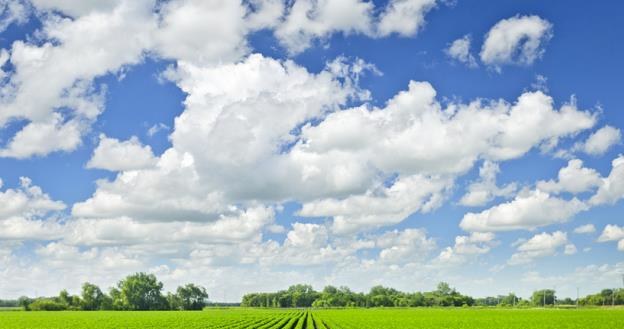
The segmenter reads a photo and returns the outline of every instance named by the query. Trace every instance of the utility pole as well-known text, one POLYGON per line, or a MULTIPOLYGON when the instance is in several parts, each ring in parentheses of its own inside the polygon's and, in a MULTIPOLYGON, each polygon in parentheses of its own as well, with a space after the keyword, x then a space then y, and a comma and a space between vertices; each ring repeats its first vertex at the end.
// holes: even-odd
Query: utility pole
POLYGON ((577 292, 576 304, 576 308, 578 309, 579 305, 579 287, 576 288, 577 292))
POLYGON ((556 305, 556 286, 554 286, 553 293, 553 307, 557 306, 556 305))

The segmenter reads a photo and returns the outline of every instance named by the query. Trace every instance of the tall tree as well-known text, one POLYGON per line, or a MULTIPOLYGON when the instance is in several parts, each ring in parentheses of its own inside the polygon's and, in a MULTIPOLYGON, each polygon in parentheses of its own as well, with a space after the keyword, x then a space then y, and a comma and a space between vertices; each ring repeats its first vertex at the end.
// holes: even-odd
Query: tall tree
POLYGON ((96 285, 87 282, 82 285, 82 290, 81 295, 82 299, 81 304, 81 308, 84 310, 98 310, 103 309, 103 305, 105 300, 105 296, 99 287, 96 285))
POLYGON ((116 291, 111 290, 111 296, 114 300, 113 305, 117 307, 121 306, 121 308, 131 310, 162 310, 168 308, 166 299, 162 294, 163 284, 153 274, 137 273, 127 277, 118 283, 118 296, 116 291), (117 300, 112 295, 115 293, 117 300))

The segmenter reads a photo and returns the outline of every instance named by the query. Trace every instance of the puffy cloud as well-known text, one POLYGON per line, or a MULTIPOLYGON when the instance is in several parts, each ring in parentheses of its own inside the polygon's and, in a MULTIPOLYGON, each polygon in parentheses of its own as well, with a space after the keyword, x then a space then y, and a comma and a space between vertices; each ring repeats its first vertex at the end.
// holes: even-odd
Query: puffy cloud
POLYGON ((288 233, 284 244, 288 246, 305 247, 324 247, 327 243, 328 237, 328 233, 324 225, 313 224, 293 223, 293 229, 288 233))
POLYGON ((390 0, 384 9, 376 8, 373 2, 360 0, 345 0, 341 1, 321 0, 296 0, 286 9, 286 13, 281 22, 275 24, 274 20, 284 9, 272 1, 264 1, 258 14, 249 16, 249 23, 251 27, 274 27, 276 36, 292 55, 301 52, 310 46, 314 40, 328 38, 335 33, 342 33, 346 35, 357 33, 373 37, 385 37, 396 33, 401 36, 414 36, 425 25, 425 14, 435 6, 437 0, 390 0), (377 17, 374 12, 381 12, 377 17))
POLYGON ((468 213, 464 215, 460 223, 460 227, 465 230, 470 231, 486 232, 491 231, 503 231, 523 229, 532 229, 543 226, 552 224, 565 222, 578 213, 587 209, 587 205, 578 199, 566 200, 555 197, 539 190, 521 192, 514 200, 494 206, 479 213, 468 213))
MULTIPOLYGON (((557 231, 550 234, 545 232, 540 234, 536 234, 530 239, 519 245, 516 253, 514 253, 508 261, 508 265, 517 265, 529 263, 538 258, 554 255, 560 247, 568 244, 567 234, 561 231, 557 231)), ((565 246, 565 253, 572 251, 572 247, 565 246)))
POLYGON ((43 156, 55 151, 74 151, 81 143, 81 138, 86 125, 80 121, 72 120, 65 122, 60 114, 54 113, 50 119, 42 122, 33 122, 28 124, 15 135, 4 149, 0 149, 0 157, 11 157, 19 159, 23 159, 33 156, 43 156))
POLYGON ((575 245, 573 244, 566 244, 564 250, 564 254, 567 255, 573 255, 577 253, 577 249, 575 245))
POLYGON ((568 192, 573 193, 580 193, 592 190, 596 187, 601 185, 602 181, 600 174, 594 169, 583 167, 583 162, 577 158, 569 161, 567 166, 561 169, 558 174, 558 181, 548 180, 550 181, 539 181, 537 184, 537 188, 542 191, 552 193, 568 192))
POLYGON ((65 209, 65 204, 59 201, 52 200, 48 194, 44 193, 40 187, 33 185, 30 179, 25 177, 20 177, 20 187, 13 189, 5 189, 5 191, 0 191, 0 240, 45 240, 59 238, 62 234, 60 224, 52 218, 48 219, 44 218, 47 214, 65 209))
POLYGON ((501 20, 492 27, 486 35, 480 54, 481 61, 488 65, 493 65, 500 68, 500 65, 508 64, 512 63, 524 65, 530 65, 544 53, 543 45, 552 37, 552 24, 536 15, 528 16, 517 16, 501 20))
POLYGON ((26 177, 20 177, 20 187, 15 189, 5 189, 5 191, 0 193, 0 221, 14 217, 24 217, 29 218, 36 217, 40 217, 52 211, 64 210, 65 206, 62 202, 52 200, 48 194, 44 193, 40 187, 33 185, 31 180, 26 177))
POLYGON ((460 204, 467 206, 482 206, 499 196, 508 197, 516 191, 516 184, 512 183, 502 187, 498 187, 496 184, 496 176, 500 171, 498 164, 489 161, 485 161, 479 171, 480 180, 472 183, 469 185, 467 193, 460 199, 460 204))
POLYGON ((576 144, 573 148, 574 151, 582 151, 590 155, 596 156, 601 155, 605 153, 613 146, 621 142, 621 131, 614 127, 608 125, 601 128, 589 136, 585 142, 576 144))
POLYGON ((15 23, 20 24, 24 23, 28 18, 29 14, 29 10, 25 2, 21 0, 0 0, 0 32, 4 31, 8 26, 15 23))
POLYGON ((377 29, 380 36, 387 36, 391 34, 396 33, 402 36, 414 36, 425 23, 424 15, 436 5, 436 0, 390 0, 380 16, 377 29))
MULTIPOLYGON (((92 84, 94 78, 119 70, 124 66, 138 63, 142 60, 144 49, 149 47, 150 42, 147 36, 155 27, 151 0, 123 1, 110 10, 100 11, 90 7, 84 14, 73 19, 51 14, 42 16, 43 28, 38 32, 41 42, 15 41, 10 50, 10 61, 15 70, 0 86, 0 128, 11 120, 24 120, 26 124, 1 152, 3 156, 23 158, 33 155, 42 155, 59 150, 72 151, 80 142, 81 136, 87 131, 91 124, 103 110, 103 87, 92 84), (121 34, 129 37, 120 38, 121 34)), ((62 11, 68 9, 69 1, 42 1, 41 5, 48 9, 57 8, 62 11)))
POLYGON ((70 0, 30 0, 33 5, 38 9, 42 11, 59 11, 74 17, 78 17, 93 13, 94 12, 109 12, 115 9, 118 5, 125 0, 84 0, 77 3, 70 0))
POLYGON ((341 32, 345 34, 353 33, 357 32, 362 33, 370 33, 371 25, 371 13, 374 7, 372 2, 357 0, 331 1, 329 0, 296 0, 288 10, 288 13, 281 24, 275 29, 275 34, 282 44, 292 53, 297 53, 302 51, 309 47, 313 39, 318 38, 324 38, 335 32, 341 32))
POLYGON ((274 211, 270 208, 259 206, 240 211, 231 215, 224 215, 212 221, 194 222, 180 220, 165 222, 143 222, 128 218, 98 219, 75 219, 65 224, 67 230, 65 241, 72 244, 87 245, 108 245, 161 243, 176 242, 217 243, 236 241, 243 241, 257 238, 263 227, 273 222, 274 218, 274 211))
POLYGON ((368 66, 358 61, 352 64, 342 61, 329 63, 327 69, 314 75, 290 61, 282 62, 253 54, 238 64, 226 64, 216 67, 182 63, 164 75, 177 83, 187 95, 184 112, 176 118, 171 138, 172 147, 160 157, 154 169, 122 173, 113 181, 102 181, 90 199, 74 205, 73 214, 78 217, 103 218, 129 217, 144 220, 197 220, 229 213, 231 204, 244 209, 248 203, 293 200, 303 203, 302 216, 317 217, 333 217, 333 231, 351 232, 398 223, 416 211, 429 211, 441 205, 455 178, 469 170, 479 158, 500 161, 517 158, 547 140, 563 138, 592 126, 595 120, 593 114, 579 110, 572 103, 555 110, 551 98, 540 92, 524 93, 514 105, 503 101, 477 101, 467 104, 451 104, 445 109, 435 98, 436 92, 429 83, 410 82, 408 90, 396 94, 383 108, 364 106, 344 109, 346 101, 362 99, 369 95, 357 87, 357 78, 368 66))
POLYGON ((376 239, 376 246, 381 248, 379 255, 379 261, 394 264, 401 264, 416 261, 423 261, 429 253, 436 248, 435 240, 427 236, 425 231, 421 229, 407 229, 403 231, 394 230, 384 233, 376 239))
POLYGON ((577 227, 574 229, 574 233, 579 234, 590 234, 595 232, 596 230, 595 226, 592 224, 586 224, 577 227))
POLYGON ((608 204, 614 204, 620 199, 624 198, 624 155, 621 155, 612 161, 612 168, 609 176, 603 178, 602 182, 595 195, 594 194, 588 202, 593 205, 608 204))
POLYGON ((452 181, 435 177, 428 177, 416 175, 399 179, 390 187, 369 190, 365 195, 354 195, 340 200, 336 199, 326 199, 304 203, 298 215, 309 217, 323 217, 330 216, 334 219, 332 228, 335 233, 342 234, 351 233, 363 229, 367 229, 399 223, 409 215, 417 211, 427 212, 440 206, 443 200, 445 190, 451 186, 452 181))
POLYGON ((598 239, 598 242, 618 241, 618 250, 624 251, 624 228, 616 225, 608 224, 604 229, 602 233, 598 239))
POLYGON ((471 43, 471 39, 469 35, 465 35, 464 37, 455 40, 445 49, 445 53, 451 58, 472 68, 477 67, 478 65, 475 58, 470 51, 471 43))
POLYGON ((102 134, 100 138, 98 146, 94 150, 92 157, 86 165, 87 168, 92 168, 103 169, 113 171, 124 171, 151 168, 155 166, 157 160, 154 156, 150 146, 143 146, 135 135, 127 141, 120 141, 113 138, 109 138, 102 134))
POLYGON ((189 61, 195 63, 225 63, 235 61, 247 53, 246 36, 248 29, 244 20, 246 9, 240 1, 222 0, 179 0, 166 2, 160 9, 161 19, 155 38, 156 49, 162 56, 182 61, 189 61))
POLYGON ((257 30, 265 28, 274 28, 279 24, 286 8, 284 0, 249 0, 249 5, 253 8, 252 12, 247 14, 246 21, 247 26, 253 30, 257 30))
POLYGON ((456 236, 454 246, 450 246, 443 249, 440 253, 432 262, 433 266, 446 267, 450 267, 463 264, 472 259, 478 255, 488 253, 492 247, 498 245, 498 241, 495 240, 495 235, 490 232, 473 232, 468 236, 456 236))

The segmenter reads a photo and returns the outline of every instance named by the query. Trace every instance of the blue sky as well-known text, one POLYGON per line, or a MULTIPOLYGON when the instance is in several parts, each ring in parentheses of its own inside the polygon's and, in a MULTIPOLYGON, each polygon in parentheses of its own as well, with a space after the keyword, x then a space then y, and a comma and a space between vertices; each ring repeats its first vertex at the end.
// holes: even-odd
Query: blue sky
POLYGON ((245 292, 281 289, 292 283, 347 285, 362 291, 378 283, 409 291, 431 289, 442 279, 475 296, 502 294, 512 290, 527 297, 535 288, 556 287, 561 296, 575 296, 577 286, 585 293, 621 284, 624 246, 624 161, 621 131, 624 121, 618 96, 624 85, 621 4, 612 2, 596 5, 585 2, 400 0, 394 1, 248 1, 144 0, 88 1, 78 5, 56 0, 0 0, 0 180, 0 297, 56 293, 61 287, 76 291, 83 280, 109 287, 122 276, 137 271, 155 272, 169 289, 188 281, 205 285, 212 294, 235 302, 245 292))

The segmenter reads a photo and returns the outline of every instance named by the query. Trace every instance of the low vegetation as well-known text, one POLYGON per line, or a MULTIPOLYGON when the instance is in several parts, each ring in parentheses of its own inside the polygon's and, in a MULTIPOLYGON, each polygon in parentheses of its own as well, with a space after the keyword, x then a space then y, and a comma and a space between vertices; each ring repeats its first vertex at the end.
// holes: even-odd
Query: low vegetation
POLYGON ((0 329, 28 329, 105 329, 122 328, 135 329, 152 328, 193 329, 197 328, 244 329, 403 329, 417 328, 422 329, 436 328, 457 329, 546 329, 566 328, 571 329, 607 329, 620 328, 624 320, 624 309, 618 308, 581 309, 577 310, 543 309, 525 309, 489 308, 485 309, 465 308, 414 308, 336 309, 268 309, 227 308, 223 309, 207 309, 202 312, 137 312, 133 311, 123 312, 0 312, 0 329))

